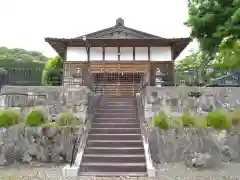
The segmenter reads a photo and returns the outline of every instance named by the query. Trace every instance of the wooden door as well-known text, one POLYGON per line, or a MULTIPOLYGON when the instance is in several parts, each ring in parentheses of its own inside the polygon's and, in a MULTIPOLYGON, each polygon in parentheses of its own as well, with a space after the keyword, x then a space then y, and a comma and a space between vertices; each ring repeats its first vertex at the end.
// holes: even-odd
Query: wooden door
POLYGON ((122 95, 133 96, 136 94, 135 93, 139 92, 140 86, 140 82, 139 78, 141 78, 148 70, 149 66, 148 62, 133 62, 135 61, 127 62, 106 62, 102 61, 100 62, 91 62, 90 67, 90 71, 94 74, 98 74, 102 77, 101 78, 97 80, 97 85, 101 87, 102 91, 105 95, 117 96, 122 95))
POLYGON ((96 85, 98 88, 99 92, 106 95, 116 96, 125 95, 130 96, 134 96, 135 94, 136 93, 140 91, 140 86, 141 78, 145 77, 143 73, 113 73, 109 72, 111 73, 102 73, 98 74, 98 77, 96 81, 94 82, 97 82, 96 85))

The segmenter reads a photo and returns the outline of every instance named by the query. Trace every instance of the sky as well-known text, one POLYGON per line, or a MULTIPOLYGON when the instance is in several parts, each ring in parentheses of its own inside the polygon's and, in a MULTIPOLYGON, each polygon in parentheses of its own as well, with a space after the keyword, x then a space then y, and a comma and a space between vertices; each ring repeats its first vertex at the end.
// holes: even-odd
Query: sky
MULTIPOLYGON (((114 26, 117 18, 122 17, 125 22, 125 26, 163 37, 172 38, 189 37, 190 30, 183 24, 186 20, 188 16, 187 11, 187 0, 122 0, 118 1, 110 0, 0 0, 1 9, 0 12, 0 46, 5 46, 9 48, 21 48, 29 50, 34 50, 42 52, 45 56, 52 57, 58 54, 44 41, 44 37, 72 38, 100 30, 109 27, 114 26)), ((195 43, 191 43, 179 57, 180 58, 188 55, 188 50, 196 47, 195 43)))

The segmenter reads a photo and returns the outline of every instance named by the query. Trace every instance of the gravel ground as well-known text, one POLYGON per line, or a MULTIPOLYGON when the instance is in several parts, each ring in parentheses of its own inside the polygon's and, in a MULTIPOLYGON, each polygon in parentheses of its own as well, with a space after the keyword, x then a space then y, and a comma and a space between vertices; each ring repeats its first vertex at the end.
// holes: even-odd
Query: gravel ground
POLYGON ((64 180, 62 179, 69 180, 123 180, 127 179, 132 180, 211 180, 209 179, 216 180, 240 180, 240 163, 231 164, 227 164, 217 169, 197 171, 195 171, 185 168, 183 164, 180 163, 176 164, 168 164, 159 166, 158 177, 154 178, 142 177, 89 177, 65 178, 61 176, 61 166, 57 167, 50 164, 44 165, 45 164, 39 165, 17 165, 6 167, 0 167, 0 180, 64 180))

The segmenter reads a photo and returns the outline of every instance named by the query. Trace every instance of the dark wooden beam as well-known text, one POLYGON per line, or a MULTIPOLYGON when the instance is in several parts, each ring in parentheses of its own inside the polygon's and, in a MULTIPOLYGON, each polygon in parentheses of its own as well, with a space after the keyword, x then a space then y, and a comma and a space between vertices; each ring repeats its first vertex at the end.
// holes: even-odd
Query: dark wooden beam
POLYGON ((120 55, 121 57, 120 52, 120 46, 118 46, 118 61, 120 61, 120 55))
POLYGON ((103 60, 105 60, 105 47, 104 46, 102 47, 103 49, 102 53, 103 51, 103 60))
POLYGON ((135 47, 133 47, 133 59, 135 62, 135 47))
POLYGON ((150 47, 148 45, 148 61, 150 61, 150 47))
POLYGON ((89 49, 91 49, 88 45, 87 52, 87 61, 90 61, 90 54, 91 50, 89 49))

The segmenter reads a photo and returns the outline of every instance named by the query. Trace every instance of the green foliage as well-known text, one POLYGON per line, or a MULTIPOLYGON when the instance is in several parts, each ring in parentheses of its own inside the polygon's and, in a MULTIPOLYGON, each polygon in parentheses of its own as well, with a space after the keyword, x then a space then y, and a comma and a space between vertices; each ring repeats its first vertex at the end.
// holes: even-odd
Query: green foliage
POLYGON ((41 74, 44 67, 44 65, 47 60, 47 59, 44 55, 39 52, 33 51, 29 51, 22 49, 11 49, 4 47, 0 47, 0 67, 5 69, 6 71, 7 69, 8 77, 8 83, 16 85, 16 84, 25 85, 37 85, 41 84, 41 74))
POLYGON ((191 37, 197 39, 200 45, 200 49, 204 54, 205 64, 214 59, 215 55, 218 51, 218 48, 221 42, 224 38, 232 35, 236 37, 239 36, 240 29, 239 24, 240 17, 239 2, 238 0, 196 0, 188 0, 188 19, 186 25, 191 28, 191 37))
POLYGON ((17 48, 11 49, 4 47, 0 47, 0 64, 1 66, 4 61, 7 64, 15 63, 18 62, 26 63, 33 62, 31 63, 36 62, 43 63, 47 61, 47 59, 41 52, 33 51, 29 51, 22 49, 17 48), (7 62, 8 60, 8 63, 7 62))
POLYGON ((79 120, 76 116, 75 117, 73 113, 69 112, 63 112, 63 114, 62 112, 58 121, 57 120, 57 125, 62 126, 71 126, 80 125, 82 123, 81 120, 79 120))
POLYGON ((195 125, 195 121, 196 117, 195 117, 191 114, 189 113, 191 112, 186 112, 182 114, 180 118, 180 119, 182 123, 183 127, 193 127, 195 125))
POLYGON ((45 68, 42 74, 42 83, 43 85, 47 85, 58 86, 62 84, 63 72, 63 61, 61 57, 58 56, 54 58, 49 58, 45 66, 45 68))
POLYGON ((209 112, 206 118, 207 122, 207 125, 210 127, 212 127, 216 129, 226 129, 230 128, 230 124, 231 125, 228 117, 226 113, 222 111, 219 110, 215 110, 217 111, 209 112))
POLYGON ((228 129, 232 127, 240 127, 240 110, 238 109, 231 113, 218 110, 211 112, 209 112, 207 116, 202 116, 191 114, 191 112, 187 112, 183 113, 180 117, 169 117, 162 111, 157 114, 152 120, 152 124, 156 127, 163 129, 176 128, 205 128, 210 127, 218 130, 223 129, 228 129))
POLYGON ((203 61, 203 57, 201 52, 197 52, 193 53, 188 56, 187 56, 183 59, 177 62, 176 63, 176 68, 179 69, 196 69, 200 68, 201 64, 202 66, 203 61))
POLYGON ((195 82, 195 81, 199 80, 199 77, 203 75, 201 74, 200 73, 200 69, 203 65, 204 63, 203 56, 201 52, 197 52, 193 53, 181 60, 175 63, 175 67, 176 71, 175 76, 175 80, 176 84, 180 84, 180 81, 183 80, 189 83, 189 81, 195 82), (188 78, 191 77, 190 79, 188 78))
POLYGON ((41 125, 46 122, 46 118, 44 114, 41 109, 35 108, 31 110, 28 114, 25 120, 26 127, 27 126, 37 126, 41 125))
POLYGON ((168 119, 167 115, 163 112, 162 111, 158 113, 157 116, 154 117, 152 121, 153 121, 153 125, 156 127, 158 127, 162 129, 167 129, 169 128, 168 119))
MULTIPOLYGON (((232 37, 228 37, 223 40, 220 45, 219 52, 216 56, 216 59, 218 63, 216 67, 223 69, 231 69, 240 68, 240 42, 235 38, 231 36, 232 37)), ((240 35, 240 30, 239 33, 240 35)))
POLYGON ((20 121, 20 116, 19 112, 9 109, 2 109, 4 110, 0 110, 0 127, 5 127, 10 126, 16 124, 18 124, 20 121))

